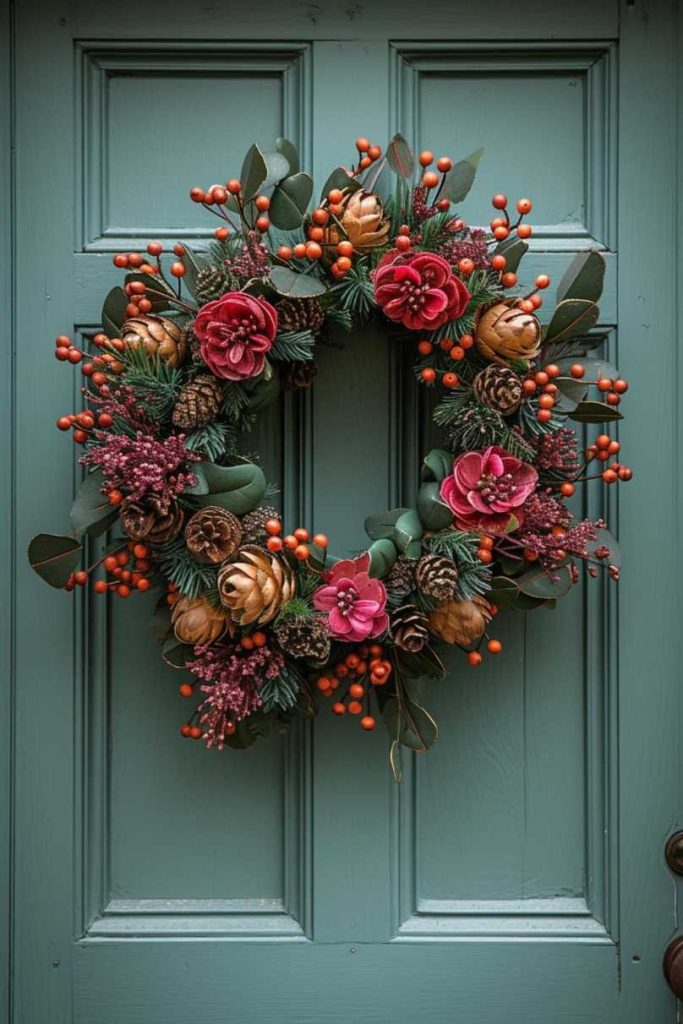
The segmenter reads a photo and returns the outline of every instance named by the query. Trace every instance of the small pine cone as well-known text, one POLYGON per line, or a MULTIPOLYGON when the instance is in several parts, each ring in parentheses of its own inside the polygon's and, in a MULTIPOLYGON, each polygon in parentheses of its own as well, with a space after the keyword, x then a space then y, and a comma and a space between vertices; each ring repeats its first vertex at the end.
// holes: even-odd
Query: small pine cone
POLYGON ((415 589, 416 585, 416 568, 418 563, 415 559, 411 559, 404 557, 399 557, 390 570, 384 580, 387 590, 400 594, 406 595, 415 589))
POLYGON ((135 350, 142 346, 149 356, 155 356, 170 366, 175 367, 183 363, 187 354, 184 329, 172 318, 149 313, 127 319, 121 326, 120 335, 125 344, 126 348, 135 350))
POLYGON ((217 506, 207 506, 195 513, 188 522, 185 531, 185 539, 188 548, 197 560, 205 563, 218 564, 233 555, 241 543, 242 531, 240 521, 232 512, 217 506))
POLYGON ((447 601, 455 596, 459 574, 455 563, 449 557, 433 554, 422 555, 417 564, 416 571, 416 580, 418 588, 422 593, 439 601, 447 601))
POLYGON ((218 298, 228 289, 227 278, 225 272, 222 268, 212 265, 202 268, 197 275, 195 289, 195 296, 198 301, 203 304, 218 298))
POLYGON ((309 298, 291 298, 285 299, 277 306, 279 330, 283 332, 287 332, 308 330, 315 334, 319 333, 325 318, 325 311, 319 300, 315 297, 309 298))
POLYGON ((183 510, 176 503, 172 504, 168 510, 161 512, 152 506, 136 500, 131 497, 126 497, 119 507, 119 517, 123 529, 132 540, 139 541, 147 541, 151 543, 163 543, 176 538, 181 531, 185 518, 183 510))
POLYGON ((473 381, 473 392, 478 401, 504 415, 510 415, 517 411, 521 403, 523 395, 521 379, 514 371, 506 367, 492 363, 477 374, 473 381))
POLYGON ((226 616, 223 609, 217 609, 205 599, 201 597, 192 598, 182 594, 171 608, 171 620, 177 639, 184 643, 195 645, 200 645, 213 643, 225 633, 227 626, 226 616))
POLYGON ((275 554, 254 545, 246 545, 239 550, 232 560, 224 562, 219 571, 217 581, 219 596, 228 616, 235 625, 246 626, 253 624, 263 625, 273 620, 282 606, 294 597, 296 587, 294 574, 288 563, 275 554))
POLYGON ((285 364, 283 371, 283 378, 286 385, 293 388, 302 388, 309 387, 317 374, 318 368, 314 361, 309 360, 305 361, 296 361, 285 364))
POLYGON ((220 407, 222 393, 220 385, 214 376, 210 374, 200 374, 182 388, 178 396, 172 415, 172 421, 175 426, 183 430, 192 430, 210 423, 217 417, 220 407))
POLYGON ((471 600, 450 600, 441 604, 429 614, 429 630, 440 639, 448 643, 456 643, 463 647, 467 647, 477 642, 483 635, 487 625, 492 617, 491 605, 484 598, 475 597, 471 600))
POLYGON ((274 634, 281 648, 293 658, 304 658, 321 665, 329 658, 331 647, 330 633, 326 622, 319 615, 309 617, 293 617, 284 621, 274 628, 274 634))
POLYGON ((428 639, 428 618, 410 603, 397 608, 391 615, 390 624, 390 635, 397 647, 412 653, 417 653, 424 647, 428 639))
POLYGON ((276 508, 269 506, 259 506, 243 516, 241 521, 242 533, 242 542, 259 544, 265 542, 268 535, 265 529, 265 523, 272 518, 279 519, 280 515, 276 508))

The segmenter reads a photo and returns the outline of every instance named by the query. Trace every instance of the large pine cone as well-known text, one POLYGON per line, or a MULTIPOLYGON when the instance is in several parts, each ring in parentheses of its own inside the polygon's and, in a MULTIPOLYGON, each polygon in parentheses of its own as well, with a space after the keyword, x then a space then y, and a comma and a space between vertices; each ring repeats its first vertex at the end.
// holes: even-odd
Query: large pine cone
POLYGON ((296 361, 285 364, 283 368, 282 374, 285 384, 292 388, 302 388, 309 387, 317 374, 318 370, 316 363, 312 360, 305 361, 296 361))
POLYGON ((215 377, 209 374, 200 374, 182 388, 178 396, 172 415, 172 421, 175 426, 183 430, 193 430, 199 427, 204 426, 214 421, 218 414, 222 397, 221 387, 215 377))
POLYGON ((198 273, 196 278, 195 293, 195 297, 199 302, 203 304, 220 297, 225 291, 229 290, 226 272, 221 268, 213 265, 202 268, 198 273))
POLYGON ((393 611, 390 618, 390 634, 397 647, 412 653, 417 653, 424 647, 428 639, 428 620, 426 616, 411 604, 406 604, 393 611))
POLYGON ((500 302, 484 310, 478 318, 475 331, 475 343, 478 350, 485 359, 504 365, 511 361, 523 360, 528 361, 533 360, 540 352, 541 325, 535 316, 505 302, 500 302))
POLYGON ((264 624, 273 620, 282 605, 291 599, 295 592, 295 580, 292 571, 287 563, 276 555, 254 545, 246 545, 240 549, 232 561, 224 563, 218 573, 218 590, 221 601, 233 622, 238 625, 264 624))
POLYGON ((453 600, 444 602, 429 614, 429 627, 432 633, 447 643, 456 643, 464 647, 474 644, 481 638, 492 616, 490 603, 481 597, 475 597, 471 600, 453 600))
POLYGON ((139 316, 126 320, 121 327, 120 336, 128 348, 137 349, 141 344, 149 355, 156 355, 164 362, 173 367, 180 365, 185 360, 187 353, 187 344, 184 331, 174 319, 155 314, 140 314, 139 316))
POLYGON ((216 564, 224 561, 236 552, 241 541, 242 531, 240 521, 232 512, 217 506, 207 506, 195 513, 189 520, 185 529, 185 540, 188 548, 197 560, 202 562, 216 564))
POLYGON ((184 643, 195 645, 210 644, 219 639, 226 631, 227 623, 225 612, 221 609, 215 607, 202 597, 190 597, 182 594, 173 605, 171 611, 171 621, 177 639, 184 643))
POLYGON ((285 298, 277 305, 279 331, 284 332, 294 332, 308 330, 315 335, 319 332, 325 319, 325 310, 317 297, 308 298, 285 298))
POLYGON ((331 645, 330 633, 326 622, 318 615, 308 617, 293 617, 284 621, 275 627, 274 634, 281 648, 293 658, 305 658, 320 664, 326 662, 330 655, 331 645))
POLYGON ((137 541, 146 541, 152 543, 162 543, 175 539, 179 534, 183 526, 185 516, 182 508, 175 503, 171 505, 167 511, 159 511, 152 506, 129 497, 124 499, 119 508, 119 516, 122 527, 131 539, 137 541))
POLYGON ((478 373, 473 380, 473 392, 478 401, 504 415, 510 415, 517 411, 521 403, 523 395, 522 382, 520 378, 514 371, 507 367, 494 364, 490 364, 478 373))
POLYGON ((416 570, 416 580, 418 588, 422 593, 439 601, 447 601, 455 596, 459 576, 457 567, 451 559, 445 556, 434 554, 426 554, 419 560, 416 570))
POLYGON ((406 595, 416 588, 416 574, 417 560, 401 556, 396 561, 384 579, 384 583, 387 589, 396 593, 406 595))
POLYGON ((241 522, 243 543, 255 544, 264 543, 267 539, 268 535, 265 529, 265 523, 270 519, 279 519, 280 517, 278 510, 271 506, 259 506, 243 516, 241 522))
POLYGON ((364 253, 387 242, 391 223, 385 216, 382 202, 376 194, 358 190, 349 195, 344 202, 343 209, 339 218, 343 231, 334 222, 326 229, 323 243, 328 255, 332 255, 332 247, 336 248, 339 242, 346 239, 351 242, 356 253, 364 253))

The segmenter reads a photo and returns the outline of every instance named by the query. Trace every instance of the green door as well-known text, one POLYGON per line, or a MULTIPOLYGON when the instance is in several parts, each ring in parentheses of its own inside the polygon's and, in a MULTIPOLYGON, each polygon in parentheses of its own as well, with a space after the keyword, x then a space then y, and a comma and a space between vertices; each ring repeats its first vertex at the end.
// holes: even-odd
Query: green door
MULTIPOLYGON (((5 607, 13 633, 4 664, 7 816, 14 828, 7 860, 13 895, 2 938, 10 940, 12 987, 6 1006, 11 1024, 368 1023, 675 1024, 677 1005, 661 974, 662 955, 678 926, 676 880, 664 861, 665 840, 682 823, 676 639, 680 635, 675 505, 680 371, 676 356, 676 0, 588 0, 413 4, 402 0, 221 3, 23 0, 10 11, 3 78, 15 148, 3 147, 7 292, 3 326, 12 330, 1 384, 13 394, 14 425, 6 427, 5 495, 17 499, 4 546, 5 607), (487 152, 465 210, 471 223, 487 223, 493 192, 533 196, 537 229, 524 273, 559 276, 576 249, 598 247, 609 265, 599 334, 632 386, 621 438, 637 478, 609 511, 626 553, 620 588, 584 584, 558 611, 500 621, 506 655, 469 674, 457 662, 431 698, 443 732, 434 750, 408 764, 400 787, 391 782, 385 742, 327 714, 293 734, 215 756, 177 737, 183 702, 145 627, 151 601, 77 603, 44 587, 25 565, 26 540, 41 529, 66 527, 73 454, 51 424, 77 401, 75 377, 50 358, 54 335, 97 330, 101 297, 118 278, 110 254, 150 239, 209 238, 213 224, 187 200, 188 186, 226 180, 253 139, 269 149, 278 134, 296 139, 318 182, 328 168, 347 161, 359 133, 383 144, 398 129, 418 146, 460 157, 483 145, 487 152)), ((276 409, 255 445, 269 451, 268 476, 279 481, 287 514, 328 532, 338 553, 362 546, 364 517, 413 493, 417 459, 426 446, 413 388, 386 340, 368 332, 325 352, 310 400, 276 409)))

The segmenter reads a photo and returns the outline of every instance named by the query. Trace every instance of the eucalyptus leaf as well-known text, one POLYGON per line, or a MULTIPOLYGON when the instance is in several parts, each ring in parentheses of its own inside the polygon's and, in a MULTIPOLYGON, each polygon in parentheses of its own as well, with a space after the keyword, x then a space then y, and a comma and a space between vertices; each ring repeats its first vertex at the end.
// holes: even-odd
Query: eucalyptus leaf
POLYGON ((184 252, 181 259, 186 271, 184 282, 191 294, 196 297, 197 278, 200 271, 209 265, 209 261, 204 256, 194 252, 185 241, 183 244, 184 252))
POLYGON ((431 450, 425 455, 421 469, 421 480, 425 482, 431 481, 435 481, 439 483, 448 475, 453 471, 453 456, 448 452, 442 449, 435 449, 431 450))
POLYGON ((581 381, 572 378, 558 377, 553 380, 558 389, 559 397, 555 403, 554 412, 562 414, 567 414, 573 411, 584 399, 588 390, 588 386, 581 381))
POLYGON ((446 674, 445 666, 436 652, 430 646, 424 646, 420 652, 397 651, 401 672, 406 676, 413 679, 426 678, 443 678, 446 674))
POLYGON ((438 728, 432 716, 422 707, 411 700, 394 698, 386 702, 382 715, 384 723, 391 737, 398 740, 401 744, 417 752, 425 752, 431 747, 438 737, 438 728))
POLYGON ((418 491, 417 498, 417 511, 421 521, 425 528, 432 531, 445 530, 453 524, 453 514, 450 508, 440 499, 440 484, 434 480, 422 484, 418 491))
POLYGON ((580 356, 574 356, 563 358, 553 360, 560 368, 563 373, 569 374, 571 366, 578 363, 585 368, 588 379, 594 379, 605 378, 616 379, 619 375, 618 369, 611 363, 605 359, 593 356, 587 357, 580 356))
POLYGON ((391 539, 384 538, 377 539, 369 546, 368 551, 370 558, 369 575, 374 578, 382 578, 387 574, 398 558, 398 551, 396 546, 391 539))
POLYGON ((441 195, 455 203, 460 203, 466 198, 474 181, 479 163, 484 153, 484 149, 480 148, 462 160, 458 161, 447 174, 445 180, 441 195))
POLYGON ((197 484, 186 492, 195 496, 202 507, 214 505, 227 509, 237 515, 243 515, 257 506, 266 493, 267 485, 265 477, 260 467, 248 462, 226 467, 207 462, 194 465, 193 470, 197 479, 197 484))
POLYGON ((280 394, 280 382, 279 375, 275 373, 267 375, 262 375, 249 391, 246 409, 249 413, 255 414, 260 412, 277 400, 280 394))
POLYGON ((496 248, 495 253, 505 256, 506 261, 505 272, 516 272, 522 259, 528 250, 530 246, 521 239, 513 237, 501 241, 496 248))
POLYGON ((289 165, 289 174, 293 175, 298 173, 300 169, 300 159, 296 145, 290 140, 280 136, 276 141, 276 150, 285 157, 289 165))
POLYGON ((267 174, 265 179, 262 184, 262 187, 266 187, 276 184, 289 176, 292 172, 288 161, 285 155, 280 152, 267 152, 262 154, 267 170, 267 174))
POLYGON ((102 473, 99 469, 87 475, 81 484, 73 503, 70 513, 71 526, 76 534, 88 533, 92 535, 98 535, 106 531, 116 518, 117 513, 101 490, 103 483, 102 473))
POLYGON ((81 559, 82 547, 79 541, 69 536, 47 534, 43 533, 38 535, 31 540, 28 549, 29 562, 36 573, 50 585, 56 588, 62 589, 73 572, 77 569, 81 559))
POLYGON ((402 134, 398 133, 391 139, 388 145, 386 155, 387 161, 393 172, 408 182, 412 177, 415 170, 415 158, 411 148, 402 134))
POLYGON ((599 309, 596 303, 588 299, 567 299, 557 305, 550 322, 544 329, 544 342, 549 343, 587 333, 597 324, 599 309))
POLYGON ((546 571, 535 564, 532 568, 519 577, 515 581, 520 592, 530 597, 544 600, 560 598, 569 591, 572 585, 572 579, 569 567, 565 565, 546 571))
POLYGON ((121 326, 126 318, 126 307, 128 304, 128 299, 125 293, 121 287, 117 286, 110 290, 105 299, 102 310, 101 317, 102 328, 105 334, 110 338, 114 338, 119 336, 121 326))
POLYGON ((622 414, 614 407, 598 401, 583 401, 569 414, 569 418, 576 422, 589 423, 601 423, 619 420, 623 418, 622 414))
POLYGON ((282 296, 302 298, 317 296, 324 294, 327 290, 326 285, 319 279, 309 274, 300 273, 285 267, 278 266, 273 268, 270 277, 270 285, 282 296))
POLYGON ((294 230, 300 226, 306 213, 313 192, 313 180, 308 174, 301 172, 284 179, 274 190, 271 199, 269 210, 269 218, 274 226, 282 230, 294 230))
POLYGON ((343 167, 337 167, 330 174, 323 187, 321 194, 321 199, 325 200, 332 189, 339 189, 343 191, 357 191, 362 188, 361 184, 354 178, 350 176, 348 171, 343 167))
POLYGON ((415 509, 399 508, 384 513, 368 517, 365 522, 365 528, 369 537, 374 540, 386 538, 392 541, 400 553, 412 558, 420 557, 421 551, 420 540, 423 534, 423 526, 415 509))
POLYGON ((268 171, 264 157, 258 146, 254 143, 250 147, 244 159, 241 170, 240 179, 242 186, 243 201, 247 202, 254 198, 267 178, 268 171))
POLYGON ((596 302, 600 299, 603 289, 606 264, 602 255, 593 249, 589 251, 577 253, 565 272, 559 283, 556 295, 558 303, 568 299, 584 299, 596 302))
POLYGON ((187 662, 193 658, 194 654, 194 648, 190 645, 183 643, 173 634, 162 643, 161 653, 163 661, 170 666, 174 668, 184 668, 187 662))

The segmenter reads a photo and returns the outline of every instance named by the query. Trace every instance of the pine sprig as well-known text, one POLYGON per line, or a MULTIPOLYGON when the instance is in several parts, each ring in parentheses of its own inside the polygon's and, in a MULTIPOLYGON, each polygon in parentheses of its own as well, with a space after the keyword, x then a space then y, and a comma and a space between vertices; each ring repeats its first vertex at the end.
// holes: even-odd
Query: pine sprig
POLYGON ((237 435, 233 425, 225 423, 214 422, 198 428, 187 435, 186 442, 186 447, 205 456, 212 462, 217 462, 224 456, 238 454, 237 435))
POLYGON ((269 354, 270 358, 281 361, 309 361, 313 359, 316 340, 310 330, 284 332, 277 335, 269 354))
POLYGON ((364 318, 370 315, 374 307, 374 291, 370 275, 371 265, 368 257, 361 257, 341 281, 330 290, 338 303, 338 308, 349 313, 356 318, 364 318))
POLYGON ((296 705, 301 685, 300 677, 289 665, 284 664, 276 677, 265 679, 259 689, 259 694, 263 702, 263 711, 268 712, 277 710, 288 711, 296 705))
POLYGON ((463 600, 469 600, 476 596, 482 596, 490 590, 491 570, 489 566, 483 564, 477 554, 479 543, 479 535, 457 530, 447 530, 431 535, 425 540, 424 545, 431 553, 451 558, 457 566, 459 575, 456 591, 456 597, 463 600))
POLYGON ((243 414, 249 402, 249 398, 243 386, 237 382, 233 382, 226 388, 221 405, 221 414, 230 422, 234 424, 239 424, 243 414))
POLYGON ((462 399, 457 391, 446 397, 434 411, 433 417, 438 426, 448 426, 447 445, 455 455, 465 451, 481 449, 493 445, 497 445, 524 461, 532 461, 534 457, 534 450, 521 434, 510 427, 500 413, 482 404, 471 394, 462 399))
POLYGON ((134 394, 136 399, 153 421, 165 420, 170 416, 183 383, 183 371, 164 362, 155 354, 150 356, 142 345, 136 348, 126 348, 119 357, 124 366, 122 377, 134 394))
POLYGON ((213 604, 212 595, 217 596, 217 582, 218 566, 204 564, 197 561, 186 546, 182 534, 178 539, 154 547, 155 560, 162 574, 167 580, 176 585, 179 592, 189 597, 206 596, 213 604))

